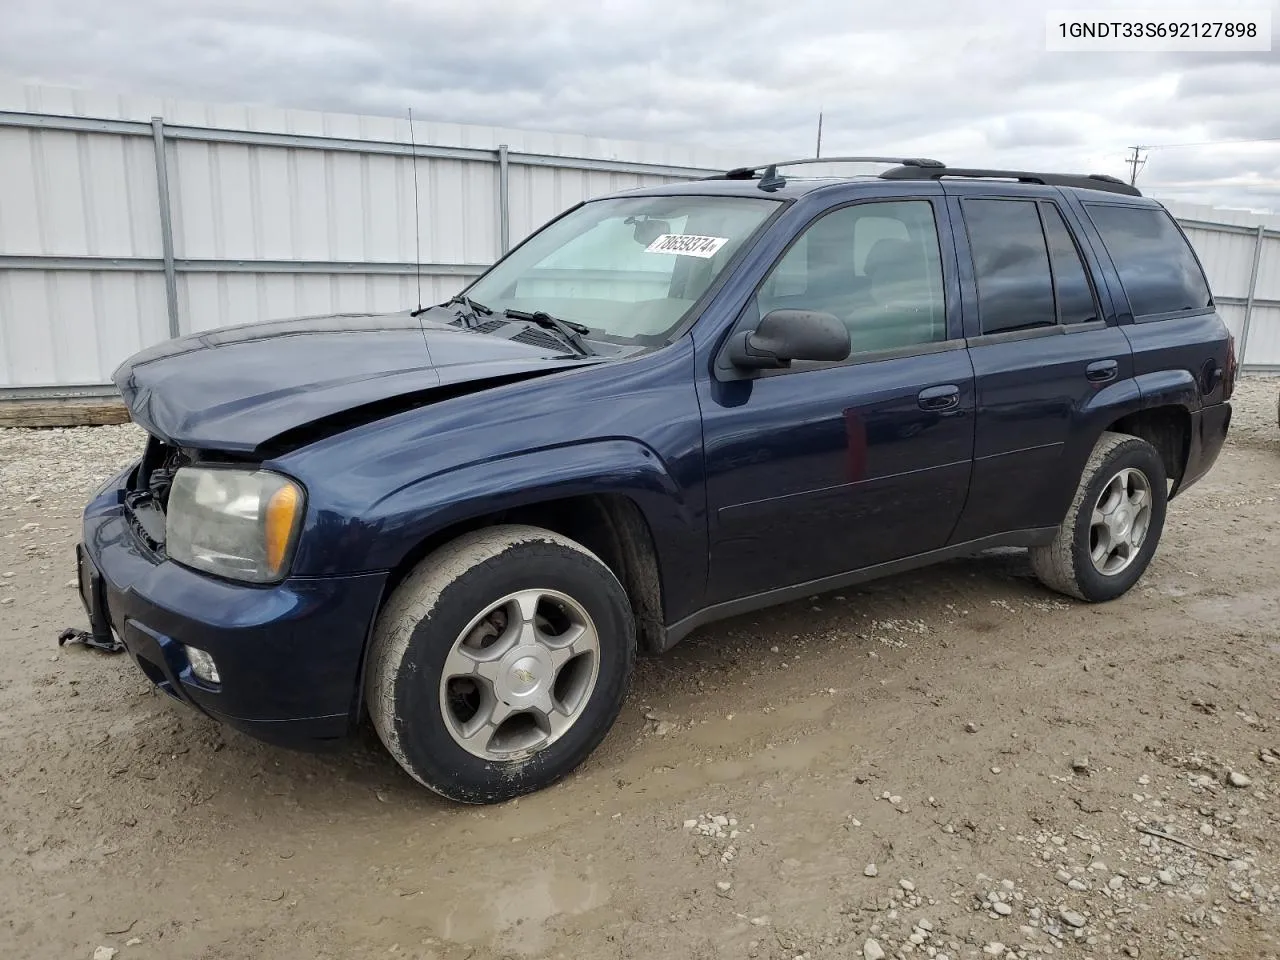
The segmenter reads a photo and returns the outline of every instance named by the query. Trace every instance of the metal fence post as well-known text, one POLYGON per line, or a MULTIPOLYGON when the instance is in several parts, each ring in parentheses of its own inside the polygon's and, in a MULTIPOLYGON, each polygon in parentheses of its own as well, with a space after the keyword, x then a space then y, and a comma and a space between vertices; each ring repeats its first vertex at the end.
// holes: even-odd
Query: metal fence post
POLYGON ((509 167, 508 144, 501 144, 498 148, 499 176, 498 196, 499 208, 500 254, 505 255, 510 249, 509 183, 509 167))
POLYGON ((1266 225, 1258 225, 1256 232, 1249 286, 1244 309, 1239 348, 1239 358, 1238 362, 1242 368, 1246 362, 1247 341, 1250 328, 1251 316, 1256 296, 1256 289, 1260 268, 1261 256, 1265 239, 1266 225))
POLYGON ((171 338, 181 336, 178 306, 174 250, 167 164, 166 144, 163 118, 155 115, 151 121, 156 167, 164 275, 165 279, 169 334, 171 338))

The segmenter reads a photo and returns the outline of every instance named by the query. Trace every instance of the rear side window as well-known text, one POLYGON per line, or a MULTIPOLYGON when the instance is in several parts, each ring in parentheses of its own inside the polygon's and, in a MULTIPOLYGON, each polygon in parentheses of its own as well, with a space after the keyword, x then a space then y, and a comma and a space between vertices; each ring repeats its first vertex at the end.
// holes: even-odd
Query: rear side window
POLYGON ((1099 315, 1089 277, 1076 246, 1057 206, 1051 203, 1041 203, 1040 208, 1049 249, 1059 313, 1059 320, 1063 325, 1095 321, 1099 315))
POLYGON ((1202 309, 1212 304, 1207 282, 1190 247, 1168 214, 1162 209, 1104 204, 1086 204, 1086 208, 1112 258, 1134 315, 1140 317, 1202 309))
POLYGON ((1035 201, 974 199, 964 201, 962 207, 976 274, 981 328, 984 334, 1054 325, 1057 321, 1048 252, 1035 201))

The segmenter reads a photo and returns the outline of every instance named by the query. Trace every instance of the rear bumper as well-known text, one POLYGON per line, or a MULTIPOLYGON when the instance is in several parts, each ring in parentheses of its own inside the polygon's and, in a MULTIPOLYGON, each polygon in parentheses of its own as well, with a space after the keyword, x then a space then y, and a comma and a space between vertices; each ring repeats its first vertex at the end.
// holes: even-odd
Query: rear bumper
POLYGON ((84 517, 81 592, 95 628, 113 630, 143 673, 162 691, 185 704, 260 739, 295 746, 347 735, 354 725, 364 647, 380 601, 385 574, 327 578, 298 578, 265 588, 238 584, 205 576, 150 554, 136 540, 119 506, 119 486, 110 485, 89 505, 84 517), (208 652, 217 664, 219 682, 213 685, 194 674, 186 650, 188 645, 208 652))
POLYGON ((1175 495, 1180 493, 1203 477, 1214 465, 1225 443, 1233 410, 1229 403, 1224 402, 1205 407, 1191 414, 1191 434, 1187 461, 1182 479, 1174 491, 1175 495))

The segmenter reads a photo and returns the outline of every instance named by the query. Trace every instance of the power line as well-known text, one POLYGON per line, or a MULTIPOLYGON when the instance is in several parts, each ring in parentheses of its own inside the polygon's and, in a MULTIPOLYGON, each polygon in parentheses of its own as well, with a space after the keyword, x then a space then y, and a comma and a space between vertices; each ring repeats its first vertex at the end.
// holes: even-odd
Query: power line
POLYGON ((1154 144, 1134 145, 1129 147, 1130 153, 1125 162, 1131 169, 1129 181, 1131 185, 1136 185, 1137 176, 1146 165, 1148 157, 1140 156, 1141 152, 1155 150, 1179 148, 1280 142, 1280 137, 1263 137, 1261 138, 1247 138, 1164 144, 1154 144))
POLYGON ((1130 148, 1131 154, 1126 163, 1131 166, 1130 185, 1135 187, 1138 174, 1146 164, 1146 157, 1140 157, 1140 151, 1147 149, 1140 145, 1135 145, 1130 148))
POLYGON ((1146 150, 1191 147, 1276 142, 1280 142, 1280 137, 1265 137, 1261 138, 1247 138, 1166 144, 1151 144, 1141 145, 1141 149, 1146 150))

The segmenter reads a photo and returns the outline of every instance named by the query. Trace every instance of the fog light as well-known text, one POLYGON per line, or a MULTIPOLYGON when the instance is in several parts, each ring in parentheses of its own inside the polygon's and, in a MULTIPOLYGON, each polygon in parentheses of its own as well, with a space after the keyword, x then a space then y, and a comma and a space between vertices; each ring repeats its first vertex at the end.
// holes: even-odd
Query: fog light
POLYGON ((214 684, 220 684, 220 676, 215 662, 211 655, 205 651, 191 646, 186 646, 185 651, 193 673, 202 680, 214 684))

